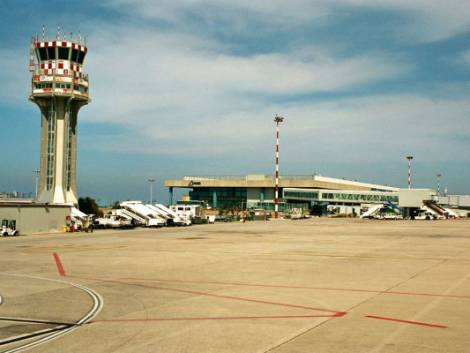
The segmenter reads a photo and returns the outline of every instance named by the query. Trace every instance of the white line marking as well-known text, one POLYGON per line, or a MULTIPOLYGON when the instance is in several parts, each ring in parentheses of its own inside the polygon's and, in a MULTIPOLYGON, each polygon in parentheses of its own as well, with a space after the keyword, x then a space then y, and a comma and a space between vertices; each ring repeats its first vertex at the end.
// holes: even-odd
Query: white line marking
POLYGON ((101 310, 103 306, 103 300, 101 296, 96 292, 91 289, 79 284, 74 283, 63 280, 53 279, 36 276, 32 276, 19 274, 0 273, 2 275, 14 277, 20 277, 36 279, 49 281, 59 283, 70 285, 84 291, 92 298, 93 302, 93 306, 90 311, 86 314, 72 326, 70 327, 41 338, 33 342, 29 343, 23 345, 3 352, 4 353, 11 353, 23 351, 30 348, 35 347, 46 342, 51 341, 66 334, 67 334, 96 317, 101 310))
POLYGON ((5 339, 1 340, 0 341, 0 345, 11 341, 20 340, 27 337, 36 335, 40 335, 43 333, 45 334, 53 330, 55 332, 58 330, 68 327, 69 326, 62 325, 49 328, 43 329, 15 336, 11 336, 5 339))

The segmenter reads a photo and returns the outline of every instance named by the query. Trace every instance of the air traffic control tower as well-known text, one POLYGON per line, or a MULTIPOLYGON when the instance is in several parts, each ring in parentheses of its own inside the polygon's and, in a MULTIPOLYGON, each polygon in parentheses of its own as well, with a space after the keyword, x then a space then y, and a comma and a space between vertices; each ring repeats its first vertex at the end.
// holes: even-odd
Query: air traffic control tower
POLYGON ((32 91, 29 99, 37 105, 41 112, 40 161, 37 201, 52 204, 77 204, 76 166, 77 154, 77 119, 80 108, 89 102, 88 87, 88 77, 84 74, 83 65, 87 50, 85 44, 80 37, 74 40, 59 34, 51 41, 46 39, 43 32, 43 37, 32 37, 30 59, 30 70, 32 74, 32 91))

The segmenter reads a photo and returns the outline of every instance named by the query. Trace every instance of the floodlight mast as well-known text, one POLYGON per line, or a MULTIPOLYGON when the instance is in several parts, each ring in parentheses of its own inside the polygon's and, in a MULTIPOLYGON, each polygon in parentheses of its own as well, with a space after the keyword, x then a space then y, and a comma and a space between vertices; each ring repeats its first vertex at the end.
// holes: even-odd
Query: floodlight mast
POLYGON ((276 114, 274 121, 276 124, 276 155, 275 160, 276 164, 275 177, 275 198, 274 202, 275 206, 275 218, 277 219, 279 216, 279 131, 280 133, 279 125, 283 122, 284 118, 276 114))
POLYGON ((35 196, 34 200, 37 200, 38 196, 38 191, 39 175, 40 171, 41 170, 37 169, 33 171, 35 174, 35 196))
POLYGON ((437 195, 440 196, 440 186, 441 178, 442 174, 440 173, 438 173, 437 176, 437 195))
POLYGON ((411 161, 413 160, 413 156, 409 155, 405 157, 408 161, 408 189, 411 189, 411 161))
POLYGON ((153 202, 153 184, 156 180, 154 178, 150 178, 146 181, 148 181, 150 185, 150 198, 149 203, 152 204, 153 202))

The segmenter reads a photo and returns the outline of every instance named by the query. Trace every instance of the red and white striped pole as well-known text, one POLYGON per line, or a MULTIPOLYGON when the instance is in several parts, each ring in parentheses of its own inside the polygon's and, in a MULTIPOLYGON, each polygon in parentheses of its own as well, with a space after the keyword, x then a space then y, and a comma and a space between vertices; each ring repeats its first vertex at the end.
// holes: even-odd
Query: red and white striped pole
POLYGON ((407 156, 406 158, 408 161, 408 189, 411 189, 411 161, 413 158, 413 156, 409 155, 411 156, 407 156))
POLYGON ((276 155, 275 162, 276 160, 275 182, 275 197, 274 201, 275 207, 275 217, 277 220, 279 211, 278 205, 279 203, 279 130, 279 125, 284 119, 283 117, 276 115, 274 119, 274 120, 276 124, 276 155))

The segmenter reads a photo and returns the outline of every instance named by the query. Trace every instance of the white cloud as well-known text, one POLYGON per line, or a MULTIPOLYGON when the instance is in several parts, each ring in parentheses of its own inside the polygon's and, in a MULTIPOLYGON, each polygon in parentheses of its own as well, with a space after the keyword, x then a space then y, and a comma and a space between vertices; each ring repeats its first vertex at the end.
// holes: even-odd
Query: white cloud
POLYGON ((226 0, 185 0, 179 1, 165 0, 156 2, 152 0, 108 0, 107 5, 118 8, 122 8, 148 18, 156 18, 184 25, 187 20, 185 16, 189 13, 195 13, 205 19, 205 23, 212 23, 216 19, 230 21, 231 30, 253 30, 246 23, 244 14, 253 14, 267 27, 287 27, 311 23, 320 23, 334 17, 335 13, 343 6, 352 6, 360 8, 372 8, 397 11, 402 11, 408 22, 395 29, 400 38, 410 38, 421 41, 433 41, 442 39, 465 32, 470 31, 470 7, 467 0, 412 0, 319 0, 315 1, 307 0, 298 0, 286 1, 282 0, 262 1, 242 0, 238 1, 226 0))
POLYGON ((241 0, 237 1, 227 0, 182 0, 178 1, 168 0, 155 1, 149 0, 107 0, 106 4, 118 8, 122 8, 148 18, 156 18, 171 21, 175 21, 179 22, 188 12, 196 13, 208 21, 216 17, 221 18, 231 18, 236 21, 243 21, 243 16, 236 19, 232 15, 240 15, 240 13, 257 15, 263 20, 278 24, 284 22, 285 26, 289 26, 287 20, 294 21, 310 21, 329 14, 329 9, 322 1, 294 0, 287 2, 283 0, 258 1, 248 0, 241 0))
POLYGON ((409 65, 394 62, 377 54, 363 55, 339 60, 316 48, 306 48, 288 53, 275 53, 247 56, 237 56, 219 53, 219 43, 195 36, 134 30, 121 31, 118 36, 111 28, 107 32, 101 28, 90 35, 92 48, 87 59, 86 68, 91 78, 91 93, 94 98, 94 117, 85 113, 85 118, 95 121, 117 121, 131 125, 144 121, 163 120, 171 121, 190 118, 209 119, 236 110, 250 109, 258 103, 255 96, 271 95, 278 96, 291 96, 316 92, 330 92, 344 90, 378 81, 398 78, 409 70, 409 65))
POLYGON ((398 10, 403 11, 408 15, 411 21, 402 28, 397 30, 401 36, 410 37, 426 41, 432 41, 444 39, 451 36, 470 31, 470 8, 468 0, 448 0, 446 1, 438 0, 342 0, 335 0, 339 3, 349 4, 355 6, 398 10))
POLYGON ((271 161, 274 126, 272 120, 274 113, 279 113, 287 117, 282 129, 283 156, 293 167, 326 160, 338 162, 356 162, 392 160, 411 152, 420 155, 420 160, 436 161, 441 160, 457 160, 470 161, 470 121, 466 118, 470 113, 470 103, 465 98, 455 99, 433 99, 417 95, 388 95, 341 99, 330 102, 301 102, 285 104, 271 103, 247 97, 221 95, 211 101, 191 102, 186 106, 183 101, 180 108, 173 107, 166 116, 160 108, 150 109, 148 115, 132 115, 125 124, 130 128, 126 140, 99 141, 99 148, 167 155, 175 157, 204 155, 209 160, 213 158, 218 160, 233 159, 239 163, 243 161, 271 161))
MULTIPOLYGON (((90 73, 92 104, 81 112, 81 121, 116 123, 128 129, 126 134, 87 142, 87 148, 107 149, 115 151, 182 156, 202 155, 219 160, 238 158, 245 160, 270 160, 273 128, 272 118, 274 113, 282 113, 287 117, 283 137, 288 145, 296 147, 286 152, 293 164, 313 159, 310 152, 314 147, 316 159, 346 160, 376 160, 394 158, 410 151, 432 152, 432 158, 452 158, 452 151, 462 146, 453 136, 470 135, 470 126, 465 117, 470 113, 470 104, 463 99, 431 99, 417 95, 392 95, 342 99, 331 102, 274 103, 301 94, 347 90, 379 80, 394 79, 407 72, 410 67, 375 54, 339 59, 318 48, 305 48, 287 53, 275 53, 247 56, 236 56, 218 52, 220 43, 193 35, 152 32, 128 29, 124 31, 101 28, 90 34, 90 50, 85 69, 90 73), (400 145, 394 144, 398 136, 400 145)), ((470 160, 469 153, 460 151, 459 158, 470 160)))
POLYGON ((0 97, 0 101, 7 103, 23 103, 27 98, 30 93, 31 83, 30 73, 28 71, 28 61, 29 55, 27 51, 27 45, 25 50, 19 51, 0 49, 0 56, 2 59, 2 70, 0 70, 0 79, 2 90, 0 97), (18 60, 19 57, 25 60, 18 60))
POLYGON ((470 65, 470 50, 466 51, 462 54, 462 56, 463 62, 468 65, 470 65))

